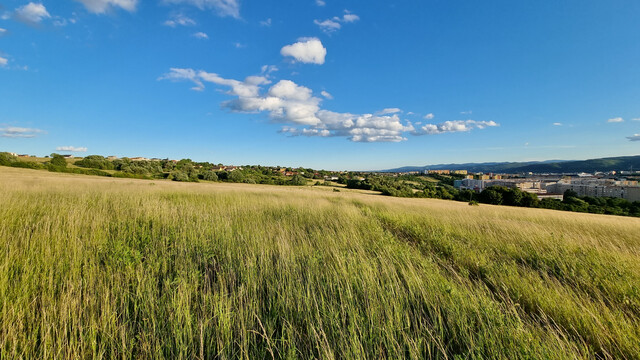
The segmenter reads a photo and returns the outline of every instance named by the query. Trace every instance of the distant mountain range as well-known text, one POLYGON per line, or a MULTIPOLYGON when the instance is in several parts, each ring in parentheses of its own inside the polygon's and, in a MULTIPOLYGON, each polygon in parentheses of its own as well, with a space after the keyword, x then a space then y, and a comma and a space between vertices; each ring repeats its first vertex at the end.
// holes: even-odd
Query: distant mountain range
POLYGON ((590 173, 598 171, 606 172, 611 171, 636 170, 640 171, 640 155, 635 156, 627 156, 582 160, 578 161, 572 160, 553 160, 530 162, 497 162, 475 163, 453 164, 444 164, 421 166, 408 166, 399 168, 379 171, 382 172, 407 172, 429 170, 466 170, 472 172, 499 173, 572 173, 583 172, 590 173))

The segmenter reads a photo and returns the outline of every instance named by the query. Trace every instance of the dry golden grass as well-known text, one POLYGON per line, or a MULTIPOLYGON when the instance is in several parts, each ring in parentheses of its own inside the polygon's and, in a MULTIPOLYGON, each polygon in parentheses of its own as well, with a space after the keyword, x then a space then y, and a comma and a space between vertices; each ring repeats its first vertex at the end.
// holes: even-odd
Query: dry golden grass
POLYGON ((222 183, 191 183, 105 178, 0 167, 0 325, 1 358, 450 358, 640 358, 640 219, 633 218, 484 205, 478 206, 443 200, 392 198, 344 188, 339 193, 323 187, 286 187, 222 183))

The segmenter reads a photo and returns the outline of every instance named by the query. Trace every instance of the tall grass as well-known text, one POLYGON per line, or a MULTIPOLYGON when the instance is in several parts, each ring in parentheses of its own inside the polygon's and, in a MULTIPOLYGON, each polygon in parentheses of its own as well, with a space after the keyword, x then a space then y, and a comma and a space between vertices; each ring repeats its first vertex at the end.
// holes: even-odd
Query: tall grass
POLYGON ((440 358, 566 359, 571 358, 640 358, 640 219, 492 206, 473 207, 449 201, 391 198, 346 191, 336 193, 315 189, 223 184, 182 184, 55 174, 0 167, 0 358, 305 358, 440 358))

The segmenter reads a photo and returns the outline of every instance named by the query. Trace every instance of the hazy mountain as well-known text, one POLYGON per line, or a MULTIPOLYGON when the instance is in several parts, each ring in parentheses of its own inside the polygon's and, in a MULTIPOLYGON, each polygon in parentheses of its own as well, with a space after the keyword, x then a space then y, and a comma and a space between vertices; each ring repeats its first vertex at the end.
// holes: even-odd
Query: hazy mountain
POLYGON ((552 160, 528 162, 497 162, 475 163, 449 164, 443 164, 420 166, 408 166, 394 169, 384 170, 381 172, 402 172, 432 170, 467 170, 471 172, 517 173, 529 172, 540 173, 564 173, 587 172, 604 171, 640 170, 640 155, 635 156, 625 156, 583 160, 552 160))

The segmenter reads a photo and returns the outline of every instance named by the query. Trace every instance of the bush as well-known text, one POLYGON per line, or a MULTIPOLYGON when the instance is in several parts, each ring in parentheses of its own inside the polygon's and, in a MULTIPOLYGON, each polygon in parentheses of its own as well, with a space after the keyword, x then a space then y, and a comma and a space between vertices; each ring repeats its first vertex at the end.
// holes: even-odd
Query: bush
POLYGON ((239 183, 244 181, 245 177, 243 173, 241 171, 237 170, 233 171, 231 171, 228 176, 228 178, 230 181, 239 183))
POLYGON ((12 162, 13 163, 17 161, 18 161, 17 157, 7 152, 0 152, 0 165, 5 166, 10 166, 12 162))
POLYGON ((212 171, 206 171, 201 174, 201 178, 204 180, 209 181, 217 181, 218 179, 218 177, 216 173, 212 171))
POLYGON ((67 166, 67 162, 65 158, 61 155, 53 153, 52 155, 51 153, 51 159, 49 162, 50 165, 55 168, 66 168, 67 166))
POLYGON ((81 167, 97 169, 106 170, 114 170, 114 164, 102 156, 96 155, 90 155, 80 160, 75 162, 74 165, 81 167))
POLYGON ((299 175, 295 175, 291 178, 290 183, 292 185, 299 186, 306 185, 306 181, 307 182, 305 178, 299 175))
POLYGON ((179 171, 174 171, 170 173, 169 178, 170 180, 177 181, 185 182, 189 181, 189 178, 187 174, 183 172, 179 171))

